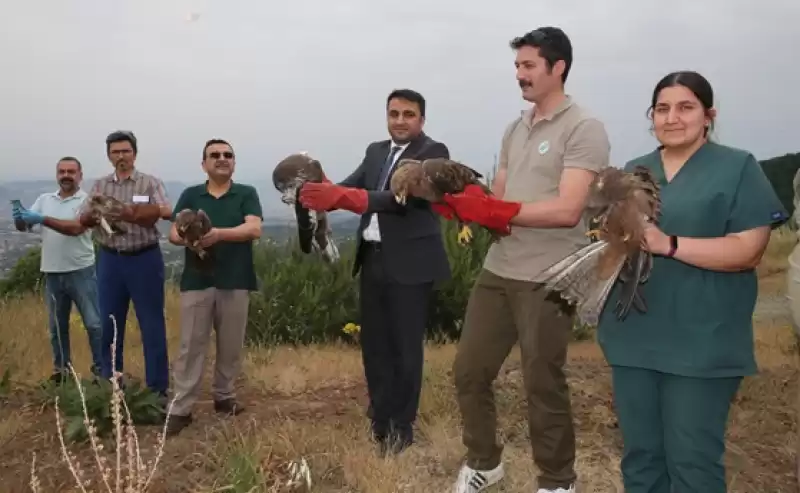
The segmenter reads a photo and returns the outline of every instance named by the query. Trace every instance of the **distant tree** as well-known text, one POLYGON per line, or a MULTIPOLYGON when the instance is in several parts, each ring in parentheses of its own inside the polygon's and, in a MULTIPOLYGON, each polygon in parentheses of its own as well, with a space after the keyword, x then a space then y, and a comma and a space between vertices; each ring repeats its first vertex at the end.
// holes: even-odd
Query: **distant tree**
POLYGON ((800 153, 790 153, 784 155, 771 158, 760 162, 764 172, 772 184, 775 191, 781 201, 789 214, 793 214, 794 210, 794 197, 793 180, 795 175, 800 167, 800 153))

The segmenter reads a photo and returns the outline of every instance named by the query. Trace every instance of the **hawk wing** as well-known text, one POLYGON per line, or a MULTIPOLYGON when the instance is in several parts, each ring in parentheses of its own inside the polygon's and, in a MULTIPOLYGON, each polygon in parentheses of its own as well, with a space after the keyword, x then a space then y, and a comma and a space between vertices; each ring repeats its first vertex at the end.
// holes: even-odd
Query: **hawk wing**
POLYGON ((455 194, 463 192, 468 185, 479 185, 487 195, 492 195, 491 189, 484 184, 481 180, 483 177, 480 173, 468 166, 454 160, 445 158, 434 158, 430 159, 426 159, 422 164, 425 176, 430 180, 437 192, 441 194, 455 194))
POLYGON ((90 198, 88 202, 90 211, 94 219, 98 221, 98 226, 101 231, 109 236, 127 233, 127 229, 121 220, 119 219, 124 208, 124 204, 118 200, 110 196, 102 195, 95 195, 90 198))
POLYGON ((620 298, 614 309, 618 319, 625 319, 632 307, 643 313, 648 309, 640 291, 640 285, 647 281, 652 264, 652 255, 640 248, 644 235, 644 221, 657 217, 660 202, 658 186, 646 168, 638 168, 629 173, 616 168, 608 168, 597 175, 590 188, 588 208, 593 214, 598 229, 591 231, 599 239, 571 254, 540 273, 534 281, 542 283, 547 290, 560 292, 563 298, 577 306, 578 317, 585 323, 595 326, 605 305, 611 289, 618 280, 623 282, 620 298))

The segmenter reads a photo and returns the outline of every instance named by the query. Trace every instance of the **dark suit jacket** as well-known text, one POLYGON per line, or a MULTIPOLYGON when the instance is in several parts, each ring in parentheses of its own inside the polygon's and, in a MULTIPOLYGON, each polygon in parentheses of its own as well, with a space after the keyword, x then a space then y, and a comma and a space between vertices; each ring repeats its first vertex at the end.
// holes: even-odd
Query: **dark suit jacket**
MULTIPOLYGON (((390 190, 377 190, 380 171, 389 153, 391 140, 384 140, 372 143, 367 147, 363 161, 356 170, 339 184, 347 187, 367 189, 369 193, 369 202, 367 210, 362 216, 357 232, 357 252, 353 270, 354 277, 359 271, 363 257, 363 232, 369 223, 371 214, 376 212, 381 235, 382 252, 386 263, 384 272, 394 281, 403 285, 447 280, 451 274, 449 262, 443 245, 439 216, 432 210, 429 201, 410 196, 405 205, 398 204, 390 190)), ((408 158, 421 160, 440 157, 449 158, 449 150, 445 145, 421 133, 419 137, 412 141, 394 163, 399 163, 401 159, 408 158)))

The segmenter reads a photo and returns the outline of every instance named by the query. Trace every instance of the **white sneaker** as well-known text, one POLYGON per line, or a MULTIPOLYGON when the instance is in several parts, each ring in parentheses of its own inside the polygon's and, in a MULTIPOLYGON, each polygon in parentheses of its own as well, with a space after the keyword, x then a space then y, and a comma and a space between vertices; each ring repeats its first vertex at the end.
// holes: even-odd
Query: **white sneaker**
POLYGON ((496 468, 489 470, 481 471, 470 468, 466 464, 462 466, 457 480, 453 487, 453 493, 477 493, 483 491, 490 486, 500 481, 504 476, 504 470, 503 465, 501 462, 496 468))
POLYGON ((560 487, 556 489, 551 489, 539 488, 536 493, 576 493, 575 485, 574 484, 569 487, 569 489, 565 489, 560 487))

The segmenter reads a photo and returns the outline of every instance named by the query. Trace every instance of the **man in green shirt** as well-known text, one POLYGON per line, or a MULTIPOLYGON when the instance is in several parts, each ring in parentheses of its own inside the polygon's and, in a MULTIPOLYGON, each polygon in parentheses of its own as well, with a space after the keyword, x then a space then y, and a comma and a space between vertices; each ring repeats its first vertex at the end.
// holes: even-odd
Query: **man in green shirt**
MULTIPOLYGON (((239 414, 244 408, 234 398, 234 382, 240 371, 243 345, 249 306, 249 292, 258 288, 253 263, 253 241, 261 236, 263 215, 259 197, 254 187, 233 182, 232 177, 235 167, 235 154, 229 143, 219 138, 207 141, 203 151, 202 167, 208 176, 207 182, 185 189, 176 203, 172 219, 183 209, 203 210, 211 221, 212 229, 199 243, 210 253, 213 265, 210 269, 201 269, 191 260, 193 253, 185 249, 185 264, 180 281, 181 301, 181 344, 174 370, 174 386, 175 400, 169 418, 167 435, 175 435, 192 422, 191 408, 197 396, 212 327, 216 334, 216 356, 213 386, 214 407, 217 412, 232 415, 239 414)), ((184 245, 173 222, 169 240, 174 244, 184 245)))

